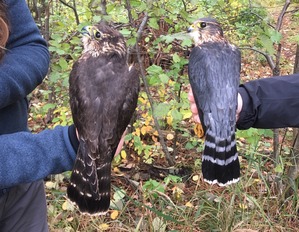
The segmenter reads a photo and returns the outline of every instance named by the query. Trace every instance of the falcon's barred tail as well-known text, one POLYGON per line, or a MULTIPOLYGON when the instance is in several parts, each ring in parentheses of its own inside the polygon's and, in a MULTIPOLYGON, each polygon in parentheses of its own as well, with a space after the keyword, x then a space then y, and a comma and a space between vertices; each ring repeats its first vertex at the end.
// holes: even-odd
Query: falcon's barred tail
POLYGON ((208 129, 206 133, 204 153, 202 159, 202 171, 204 180, 210 184, 217 184, 221 186, 225 186, 239 181, 240 173, 240 168, 237 151, 235 137, 235 133, 234 128, 231 132, 228 138, 220 138, 216 136, 214 132, 208 129))
POLYGON ((80 140, 80 144, 77 156, 71 176, 70 181, 70 185, 68 185, 67 192, 68 198, 77 205, 79 209, 82 213, 93 214, 105 214, 109 208, 110 202, 110 191, 111 161, 97 167, 94 159, 92 159, 90 155, 82 155, 85 154, 89 154, 86 150, 86 144, 80 140))

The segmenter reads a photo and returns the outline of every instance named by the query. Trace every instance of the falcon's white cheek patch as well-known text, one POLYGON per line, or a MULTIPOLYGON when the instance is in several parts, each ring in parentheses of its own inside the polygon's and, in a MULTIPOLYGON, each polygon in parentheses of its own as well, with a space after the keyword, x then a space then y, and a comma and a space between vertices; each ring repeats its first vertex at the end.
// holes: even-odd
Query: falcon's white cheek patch
POLYGON ((193 31, 188 33, 193 40, 194 40, 195 44, 198 44, 200 41, 200 37, 199 39, 200 36, 198 32, 199 31, 194 30, 193 31))

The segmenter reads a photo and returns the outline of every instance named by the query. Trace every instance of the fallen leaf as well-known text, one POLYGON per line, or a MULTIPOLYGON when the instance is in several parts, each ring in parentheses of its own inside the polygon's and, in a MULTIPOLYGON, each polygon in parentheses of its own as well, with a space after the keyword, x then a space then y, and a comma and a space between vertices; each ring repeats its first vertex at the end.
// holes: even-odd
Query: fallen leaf
POLYGON ((110 216, 112 220, 114 220, 118 217, 119 213, 119 211, 115 210, 113 210, 110 216))
POLYGON ((126 159, 127 155, 125 150, 123 150, 122 149, 121 154, 122 159, 126 159))
POLYGON ((199 175, 194 175, 192 178, 193 181, 198 181, 199 179, 199 175))
POLYGON ((105 230, 109 229, 109 225, 107 223, 103 223, 99 225, 99 229, 101 230, 105 230))
POLYGON ((74 209, 74 205, 67 200, 62 204, 62 209, 66 211, 73 211, 74 209))
POLYGON ((240 203, 239 205, 239 209, 240 207, 243 211, 244 210, 248 208, 246 204, 240 203))
POLYGON ((174 135, 170 133, 166 135, 168 136, 167 137, 166 136, 167 140, 172 140, 174 137, 174 135))
POLYGON ((190 202, 189 201, 184 205, 187 207, 193 208, 195 206, 190 202))

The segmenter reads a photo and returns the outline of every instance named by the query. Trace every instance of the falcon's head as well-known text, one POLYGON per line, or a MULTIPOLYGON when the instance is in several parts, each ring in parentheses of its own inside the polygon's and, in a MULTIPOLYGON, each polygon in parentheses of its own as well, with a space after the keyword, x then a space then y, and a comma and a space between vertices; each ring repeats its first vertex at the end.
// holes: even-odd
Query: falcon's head
POLYGON ((83 36, 82 40, 84 48, 84 53, 89 53, 93 56, 96 57, 100 55, 108 55, 117 54, 120 56, 126 56, 126 44, 124 38, 122 34, 116 30, 110 27, 103 22, 97 24, 92 26, 86 26, 82 28, 81 32, 83 36))
POLYGON ((197 20, 188 28, 188 30, 187 31, 193 39, 195 43, 195 45, 201 45, 202 43, 209 42, 221 42, 224 40, 223 36, 223 32, 221 27, 220 25, 215 19, 211 18, 201 18, 197 20))

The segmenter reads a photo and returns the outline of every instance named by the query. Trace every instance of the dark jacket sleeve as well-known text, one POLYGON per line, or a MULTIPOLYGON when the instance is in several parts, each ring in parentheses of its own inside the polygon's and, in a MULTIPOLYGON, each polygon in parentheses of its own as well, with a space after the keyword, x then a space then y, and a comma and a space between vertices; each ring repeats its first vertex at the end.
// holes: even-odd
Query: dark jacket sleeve
POLYGON ((29 132, 22 132, 0 135, 0 145, 1 149, 0 156, 0 189, 7 188, 23 183, 27 183, 45 178, 47 175, 61 173, 65 171, 71 170, 76 156, 76 147, 77 140, 76 142, 74 126, 66 127, 57 126, 54 130, 45 130, 37 134, 33 134, 29 132), (75 140, 73 142, 71 137, 75 140))
POLYGON ((272 77, 260 79, 248 82, 240 86, 239 91, 243 100, 243 106, 237 125, 237 129, 247 129, 251 127, 269 129, 274 128, 295 127, 299 127, 299 74, 298 74, 284 76, 272 77))
POLYGON ((28 8, 25 0, 6 0, 5 2, 8 8, 8 14, 10 34, 7 44, 7 50, 3 60, 0 62, 0 109, 1 109, 21 99, 23 99, 30 93, 40 84, 47 73, 49 64, 49 54, 45 40, 41 36, 28 8))

